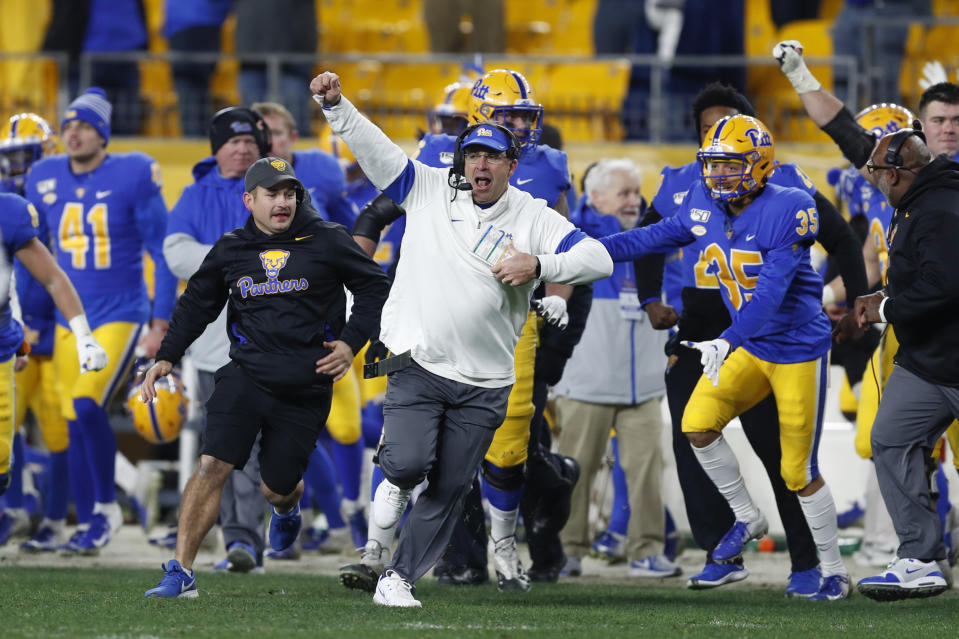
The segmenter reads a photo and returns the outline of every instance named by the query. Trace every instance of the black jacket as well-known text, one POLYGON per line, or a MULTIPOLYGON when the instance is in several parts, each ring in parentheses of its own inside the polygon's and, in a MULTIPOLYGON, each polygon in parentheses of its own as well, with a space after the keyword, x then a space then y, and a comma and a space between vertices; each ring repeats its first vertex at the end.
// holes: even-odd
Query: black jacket
POLYGON ((890 226, 889 261, 886 290, 889 298, 883 309, 885 317, 893 326, 900 344, 895 363, 924 379, 935 384, 959 387, 959 269, 956 264, 959 251, 959 165, 945 156, 940 156, 919 172, 897 208, 890 226))
POLYGON ((330 353, 321 343, 338 339, 348 343, 355 354, 378 329, 381 309, 389 290, 389 282, 382 269, 361 250, 343 226, 323 221, 312 207, 301 205, 288 232, 267 236, 256 227, 251 216, 243 227, 223 235, 213 246, 177 304, 156 360, 179 361, 187 348, 228 303, 227 327, 231 344, 230 355, 254 381, 270 391, 289 393, 330 387, 332 377, 315 374, 315 362, 330 353), (346 322, 344 285, 355 295, 350 320, 346 322))

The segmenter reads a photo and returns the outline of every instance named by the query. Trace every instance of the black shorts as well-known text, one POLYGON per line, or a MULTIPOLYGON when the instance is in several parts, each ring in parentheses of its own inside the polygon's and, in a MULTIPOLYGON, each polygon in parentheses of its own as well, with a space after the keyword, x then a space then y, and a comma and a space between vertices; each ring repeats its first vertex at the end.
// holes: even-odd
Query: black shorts
POLYGON ((257 435, 262 431, 259 459, 262 480, 272 492, 287 496, 294 491, 304 472, 320 431, 325 425, 330 410, 331 392, 317 392, 315 388, 300 395, 277 395, 256 384, 237 363, 231 362, 215 372, 213 393, 207 403, 207 420, 202 453, 242 468, 246 464, 257 435))

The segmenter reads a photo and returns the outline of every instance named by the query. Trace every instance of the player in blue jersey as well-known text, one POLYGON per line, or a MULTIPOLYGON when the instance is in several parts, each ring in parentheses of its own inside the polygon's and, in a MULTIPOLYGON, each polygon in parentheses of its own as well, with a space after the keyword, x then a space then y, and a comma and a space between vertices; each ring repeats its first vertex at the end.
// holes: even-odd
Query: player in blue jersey
POLYGON ((54 348, 54 365, 61 390, 61 409, 68 422, 71 445, 69 449, 70 479, 77 507, 81 532, 62 547, 65 553, 97 554, 122 523, 114 481, 116 441, 104 406, 127 377, 138 344, 147 357, 155 353, 166 330, 175 299, 177 283, 163 257, 161 244, 168 217, 162 194, 159 164, 143 153, 107 153, 112 108, 101 89, 91 88, 70 103, 62 118, 62 137, 67 153, 45 158, 34 164, 26 180, 26 197, 34 204, 49 226, 59 265, 68 274, 84 304, 95 335, 110 355, 109 366, 95 374, 79 376, 72 364, 78 345, 63 316, 58 314, 54 348), (143 274, 143 249, 147 249, 156 264, 155 299, 151 309, 143 274), (79 497, 87 486, 93 486, 93 501, 79 497), (149 321, 149 330, 141 337, 141 330, 149 321))
POLYGON ((746 490, 735 455, 720 433, 728 422, 772 393, 778 405, 782 451, 781 472, 788 488, 796 492, 820 554, 822 583, 811 599, 840 600, 849 594, 849 579, 839 553, 835 504, 818 468, 817 455, 825 397, 831 324, 821 308, 822 280, 809 263, 809 249, 819 233, 819 218, 813 199, 804 191, 767 184, 774 165, 773 137, 762 123, 750 116, 732 115, 719 120, 705 135, 699 156, 702 167, 702 182, 690 186, 678 214, 653 225, 601 239, 616 262, 683 246, 699 255, 702 266, 689 273, 690 282, 716 280, 733 323, 715 339, 699 342, 685 341, 683 345, 700 350, 704 369, 683 414, 682 426, 702 467, 733 510, 736 521, 711 552, 713 561, 722 562, 738 558, 745 543, 766 533, 768 525, 746 490))
MULTIPOLYGON (((529 590, 530 580, 516 553, 515 530, 524 481, 530 434, 530 421, 534 414, 533 385, 538 330, 536 314, 531 312, 515 350, 516 382, 511 393, 505 423, 498 429, 483 463, 483 494, 490 503, 491 523, 490 544, 500 590, 529 590)), ((566 153, 537 143, 542 129, 543 110, 526 78, 518 72, 506 69, 495 69, 484 74, 472 85, 467 118, 471 125, 489 120, 503 124, 513 132, 521 144, 521 154, 510 184, 543 200, 564 216, 568 216, 567 192, 571 189, 566 153)), ((454 531, 451 547, 439 569, 440 583, 461 584, 485 583, 488 578, 486 566, 485 526, 474 526, 472 534, 465 520, 482 521, 481 494, 476 484, 465 499, 464 514, 454 531)), ((395 529, 380 529, 371 517, 369 541, 360 564, 348 565, 340 570, 343 585, 372 591, 387 560, 395 529)), ((421 139, 415 159, 429 166, 451 167, 458 137, 445 133, 428 133, 421 139)), ((369 254, 374 254, 382 227, 402 215, 402 210, 385 205, 365 210, 379 220, 370 223, 361 215, 354 230, 354 237, 369 254)), ((560 322, 573 287, 547 285, 547 296, 558 305, 556 320, 560 322)))
MULTIPOLYGON (((687 280, 689 274, 705 269, 703 256, 681 248, 666 265, 666 271, 673 270, 674 289, 666 288, 667 301, 684 300, 679 331, 670 342, 670 363, 665 377, 673 426, 673 448, 691 530, 698 545, 707 551, 705 569, 689 578, 687 586, 694 589, 710 588, 746 578, 748 573, 740 558, 722 563, 713 561, 711 551, 734 521, 734 514, 701 467, 682 428, 683 411, 703 371, 697 352, 678 347, 679 339, 715 339, 731 323, 715 276, 687 280)), ((781 452, 776 401, 770 396, 739 416, 748 440, 767 471, 785 531, 792 566, 786 596, 807 597, 818 593, 821 581, 815 546, 796 495, 787 488, 780 473, 781 452)), ((784 186, 796 186, 812 194, 819 214, 820 230, 817 238, 830 254, 837 256, 840 272, 852 290, 865 291, 866 278, 859 252, 859 242, 849 225, 799 168, 789 164, 775 164, 768 181, 784 186)), ((730 86, 714 83, 706 86, 693 101, 693 116, 700 142, 715 122, 727 115, 754 113, 747 99, 730 86)), ((693 162, 682 167, 663 169, 663 180, 646 219, 652 223, 663 217, 676 216, 689 189, 701 183, 701 163, 693 162)), ((660 328, 672 327, 677 318, 671 307, 660 301, 663 261, 661 255, 641 259, 636 267, 638 292, 651 319, 656 318, 660 328)))
MULTIPOLYGON (((335 537, 339 529, 348 524, 353 548, 365 547, 367 539, 367 522, 364 508, 359 499, 364 445, 361 426, 360 388, 355 371, 351 368, 344 377, 333 384, 333 398, 326 428, 332 439, 332 458, 342 494, 336 511, 325 510, 331 534, 335 537)), ((293 146, 299 137, 292 114, 279 103, 257 102, 251 107, 263 116, 271 135, 271 155, 291 162, 299 178, 309 193, 313 204, 325 219, 352 229, 356 214, 353 205, 345 196, 345 177, 336 157, 320 149, 293 150, 293 146)), ((275 551, 267 551, 267 556, 274 558, 291 558, 299 554, 299 547, 291 547, 285 555, 275 551)), ((311 457, 310 464, 328 464, 329 456, 320 452, 311 457)), ((306 478, 327 474, 315 469, 307 469, 306 478)), ((334 495, 323 495, 320 501, 329 504, 334 495)))
POLYGON ((14 372, 15 356, 25 340, 23 328, 14 318, 11 306, 13 257, 19 260, 32 277, 48 291, 61 315, 65 318, 76 341, 74 367, 79 360, 78 374, 95 375, 108 365, 108 356, 92 333, 81 302, 69 279, 53 258, 46 246, 38 239, 37 230, 41 220, 35 207, 21 196, 10 193, 0 193, 0 210, 4 211, 0 219, 0 408, 0 473, 0 496, 6 490, 10 482, 12 443, 15 425, 14 400, 14 372))
MULTIPOLYGON (((50 363, 55 307, 45 290, 16 259, 14 269, 26 343, 33 357, 22 356, 15 366, 17 374, 17 400, 10 485, 0 506, 0 545, 7 543, 12 537, 28 535, 30 528, 30 517, 23 494, 24 438, 18 430, 30 399, 36 398, 35 412, 48 450, 57 451, 50 473, 62 479, 55 490, 66 499, 67 486, 65 478, 67 437, 65 420, 54 415, 60 411, 50 363), (31 383, 39 380, 41 366, 46 370, 48 383, 44 387, 45 393, 39 392, 39 384, 31 383), (27 387, 38 390, 37 394, 24 392, 27 387), (43 410, 52 407, 53 413, 43 410)), ((32 164, 55 148, 55 134, 47 122, 34 113, 22 113, 13 116, 5 123, 0 134, 0 191, 22 195, 26 173, 32 164)), ((44 241, 49 236, 41 219, 37 234, 44 241)), ((66 504, 63 500, 63 511, 65 516, 66 504)), ((62 501, 54 496, 54 502, 62 501)))
MULTIPOLYGON (((36 280, 19 260, 14 260, 17 294, 20 305, 26 342, 30 352, 24 367, 16 372, 16 395, 15 422, 19 427, 23 422, 28 408, 32 409, 49 455, 46 489, 43 496, 44 518, 34 535, 20 547, 27 551, 52 551, 61 543, 68 506, 69 488, 67 465, 68 434, 66 421, 61 413, 52 356, 56 309, 53 300, 42 284, 36 280)), ((22 113, 10 117, 0 136, 0 155, 4 159, 2 191, 23 195, 27 172, 36 161, 54 151, 56 144, 55 132, 44 119, 33 113, 22 113)), ((7 541, 5 519, 20 520, 30 528, 22 493, 23 437, 17 433, 13 442, 16 452, 10 489, 6 495, 6 508, 0 516, 0 546, 7 541)), ((50 248, 50 236, 45 220, 38 216, 38 239, 50 248)))

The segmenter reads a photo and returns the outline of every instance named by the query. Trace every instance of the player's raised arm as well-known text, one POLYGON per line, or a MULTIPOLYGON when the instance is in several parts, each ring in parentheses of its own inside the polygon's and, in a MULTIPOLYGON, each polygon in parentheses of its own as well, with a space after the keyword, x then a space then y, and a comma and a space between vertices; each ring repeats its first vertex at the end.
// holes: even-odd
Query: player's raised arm
POLYGON ((806 66, 802 56, 803 47, 799 41, 789 40, 777 43, 772 52, 774 58, 779 62, 781 70, 794 87, 811 119, 836 142, 845 157, 859 169, 864 166, 876 143, 874 136, 856 123, 852 114, 839 99, 822 87, 821 83, 815 78, 806 66))

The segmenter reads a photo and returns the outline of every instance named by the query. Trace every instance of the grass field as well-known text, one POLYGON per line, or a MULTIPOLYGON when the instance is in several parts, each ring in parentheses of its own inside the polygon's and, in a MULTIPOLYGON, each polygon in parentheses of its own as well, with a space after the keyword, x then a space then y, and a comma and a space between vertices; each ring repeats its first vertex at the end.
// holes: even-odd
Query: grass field
POLYGON ((708 592, 694 592, 677 585, 598 581, 537 585, 528 594, 498 593, 493 587, 445 588, 426 578, 416 590, 424 609, 398 610, 376 607, 368 594, 342 589, 334 577, 299 574, 240 575, 199 573, 200 598, 193 600, 147 600, 142 593, 160 580, 160 570, 20 567, 0 566, 5 591, 0 600, 0 635, 5 639, 16 637, 154 637, 319 636, 396 638, 429 636, 536 637, 743 637, 823 637, 944 636, 953 636, 959 626, 959 593, 952 591, 934 599, 880 604, 857 595, 845 602, 821 603, 785 599, 780 588, 748 586, 748 582, 708 592))

